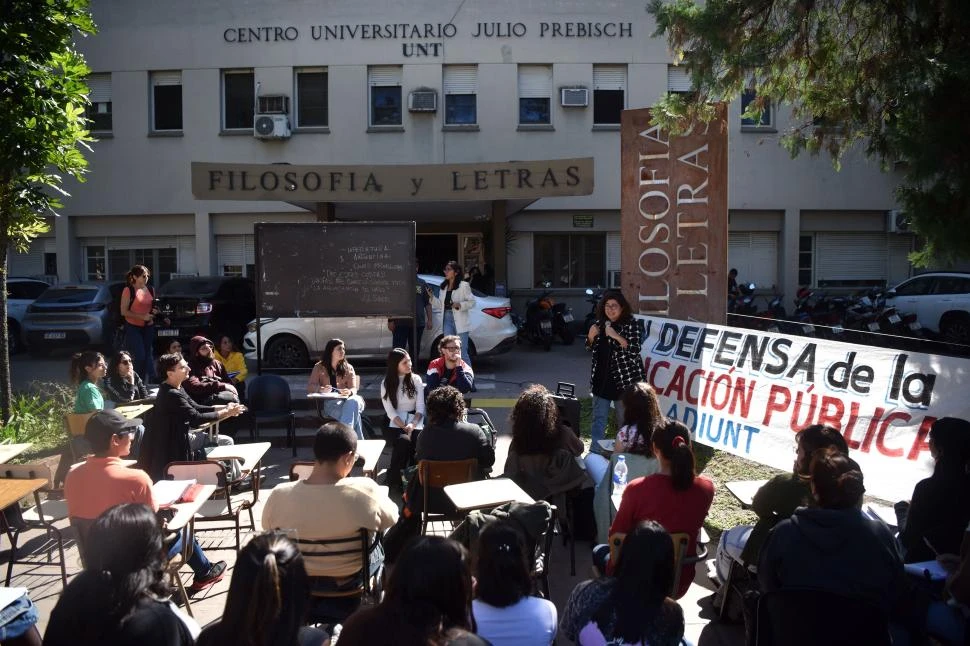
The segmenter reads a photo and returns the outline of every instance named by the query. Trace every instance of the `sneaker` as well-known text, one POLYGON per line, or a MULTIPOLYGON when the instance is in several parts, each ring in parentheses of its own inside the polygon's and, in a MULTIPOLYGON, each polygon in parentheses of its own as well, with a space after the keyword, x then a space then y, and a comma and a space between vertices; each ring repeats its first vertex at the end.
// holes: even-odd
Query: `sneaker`
POLYGON ((223 578, 227 565, 226 561, 220 561, 213 564, 207 573, 200 577, 195 578, 190 588, 191 592, 198 592, 214 584, 223 578))

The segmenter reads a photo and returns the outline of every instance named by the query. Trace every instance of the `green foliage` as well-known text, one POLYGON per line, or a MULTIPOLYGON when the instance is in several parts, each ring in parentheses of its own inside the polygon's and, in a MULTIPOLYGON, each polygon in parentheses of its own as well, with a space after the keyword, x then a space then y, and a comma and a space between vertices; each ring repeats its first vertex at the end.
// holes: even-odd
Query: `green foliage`
POLYGON ((701 5, 691 0, 650 0, 647 9, 657 20, 657 35, 665 35, 676 56, 683 59, 697 92, 687 96, 668 96, 655 105, 655 121, 674 132, 682 132, 694 120, 711 121, 714 103, 733 100, 747 87, 759 93, 743 116, 758 119, 767 101, 791 111, 793 125, 783 134, 782 143, 790 153, 828 154, 837 168, 844 153, 857 145, 888 168, 900 167, 905 178, 896 196, 926 245, 914 259, 922 265, 932 262, 939 265, 970 255, 970 125, 962 113, 970 101, 970 52, 965 35, 970 32, 970 4, 962 0, 919 0, 879 2, 868 0, 707 0, 701 5))
POLYGON ((9 422, 0 429, 0 439, 12 442, 31 442, 34 446, 30 449, 31 454, 44 453, 60 446, 65 439, 64 415, 73 410, 74 392, 68 386, 54 382, 32 382, 27 392, 14 394, 11 406, 11 414, 9 422))

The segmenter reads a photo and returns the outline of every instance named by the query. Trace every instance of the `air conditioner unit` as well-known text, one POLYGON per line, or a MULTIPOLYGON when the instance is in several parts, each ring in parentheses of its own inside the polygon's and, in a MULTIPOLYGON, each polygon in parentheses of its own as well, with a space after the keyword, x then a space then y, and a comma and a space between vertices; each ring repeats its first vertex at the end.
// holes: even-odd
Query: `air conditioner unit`
POLYGON ((561 105, 564 107, 587 107, 589 103, 589 89, 578 87, 576 88, 561 88, 561 105))
POLYGON ((257 112, 260 114, 289 114, 289 97, 285 95, 262 95, 257 97, 257 112))
POLYGON ((906 213, 900 210, 893 209, 887 212, 887 231, 891 233, 909 233, 910 229, 910 220, 906 213))
POLYGON ((286 114, 256 114, 254 121, 254 137, 261 139, 285 139, 291 137, 291 131, 289 119, 286 114))
POLYGON ((409 93, 408 98, 408 110, 411 112, 436 112, 437 108, 437 92, 432 89, 419 89, 409 93))

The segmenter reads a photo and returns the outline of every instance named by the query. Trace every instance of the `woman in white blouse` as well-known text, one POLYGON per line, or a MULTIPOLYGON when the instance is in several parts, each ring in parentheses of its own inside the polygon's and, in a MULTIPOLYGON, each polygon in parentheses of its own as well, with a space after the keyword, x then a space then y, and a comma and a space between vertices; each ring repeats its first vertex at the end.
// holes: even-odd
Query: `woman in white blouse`
POLYGON ((384 430, 385 440, 392 445, 392 454, 387 473, 387 484, 390 489, 401 492, 403 488, 401 477, 402 471, 413 459, 415 445, 425 416, 424 385, 419 376, 413 374, 411 358, 406 351, 400 348, 393 348, 388 355, 385 377, 381 384, 380 392, 381 400, 388 418, 388 424, 384 430))
POLYGON ((431 296, 433 307, 442 309, 442 335, 458 335, 461 339, 461 346, 462 358, 467 364, 471 365, 469 354, 469 312, 474 306, 476 301, 468 282, 462 280, 462 269, 456 260, 451 260, 444 267, 445 280, 440 285, 440 297, 431 296))

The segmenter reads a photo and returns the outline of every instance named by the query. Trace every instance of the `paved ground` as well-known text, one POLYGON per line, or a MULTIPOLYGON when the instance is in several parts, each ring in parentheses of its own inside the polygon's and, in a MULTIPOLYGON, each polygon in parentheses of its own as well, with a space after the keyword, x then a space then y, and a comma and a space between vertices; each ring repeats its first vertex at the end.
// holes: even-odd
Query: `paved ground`
MULTIPOLYGON (((588 396, 589 358, 579 343, 570 347, 556 346, 548 354, 540 349, 521 345, 508 354, 489 359, 484 357, 475 363, 479 389, 473 396, 473 406, 485 408, 500 431, 496 472, 500 472, 508 450, 509 435, 507 417, 514 399, 526 384, 539 382, 554 390, 557 380, 576 383, 578 396, 588 396)), ((687 638, 701 646, 733 646, 743 644, 743 629, 710 621, 715 616, 711 604, 712 586, 707 577, 706 564, 699 564, 694 582, 686 596, 680 600, 687 620, 687 638)), ((41 628, 43 628, 61 590, 59 568, 44 563, 40 565, 15 565, 11 585, 28 587, 41 612, 41 628)), ((577 575, 569 576, 569 551, 557 540, 553 549, 550 582, 552 599, 561 611, 572 588, 590 574, 590 544, 576 544, 577 575)), ((14 388, 21 388, 33 380, 53 380, 66 382, 68 358, 64 355, 38 361, 17 355, 12 362, 14 388)), ((197 618, 203 625, 221 616, 229 581, 228 577, 193 600, 193 608, 197 618)), ((288 466, 292 458, 289 449, 273 448, 264 460, 264 492, 287 479, 288 466)), ((199 539, 210 558, 227 560, 232 567, 235 555, 233 533, 229 531, 203 532, 199 539)), ((381 365, 358 366, 362 376, 364 398, 376 399, 381 378, 381 365)), ((67 560, 69 577, 81 569, 71 530, 67 528, 64 533, 68 547, 67 560)), ((307 421, 300 427, 300 436, 309 439, 313 432, 312 410, 299 413, 307 421)), ((301 397, 307 375, 288 377, 295 397, 301 397)), ((42 540, 38 532, 27 535, 26 549, 39 546, 42 540)), ((311 459, 309 447, 300 447, 298 459, 311 459)), ((258 531, 262 502, 255 513, 258 531)), ((191 579, 191 573, 186 569, 183 576, 186 583, 191 579)), ((386 451, 379 468, 386 466, 388 455, 386 451)), ((6 560, 8 548, 0 552, 0 559, 6 560)), ((282 431, 270 429, 268 435, 281 435, 282 431)), ((247 541, 252 532, 247 530, 242 540, 247 541)), ((558 643, 569 643, 561 638, 558 643)), ((66 527, 66 521, 57 525, 66 527)))

